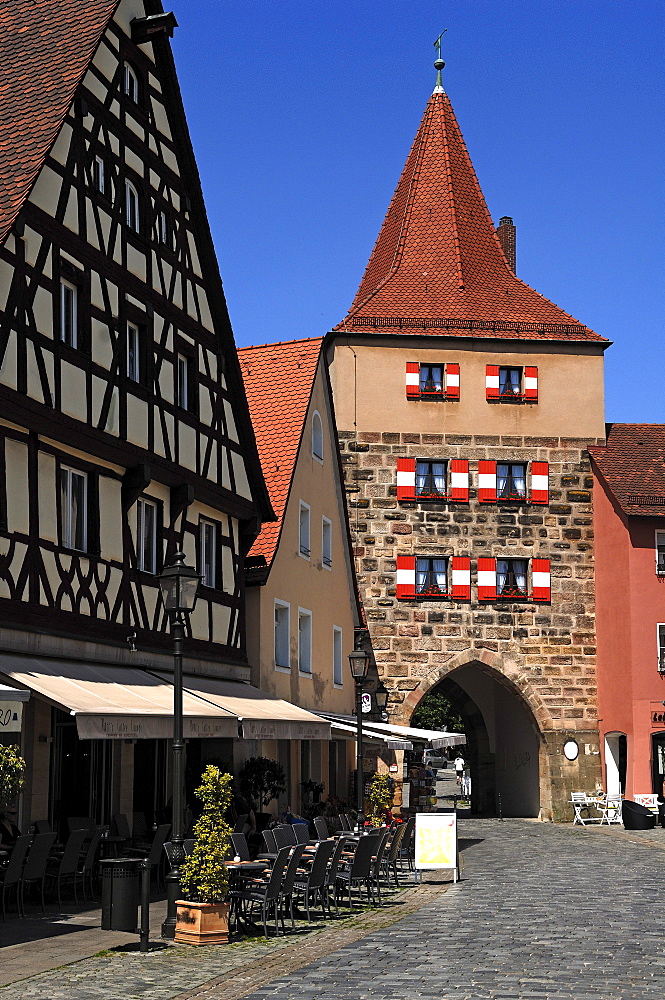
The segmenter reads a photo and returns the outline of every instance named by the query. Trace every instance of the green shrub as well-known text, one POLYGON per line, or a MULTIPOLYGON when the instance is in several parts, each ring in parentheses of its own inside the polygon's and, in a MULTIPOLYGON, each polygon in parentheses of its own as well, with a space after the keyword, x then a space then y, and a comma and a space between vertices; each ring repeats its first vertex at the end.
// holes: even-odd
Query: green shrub
POLYGON ((241 794, 250 801, 255 809, 259 811, 286 790, 286 776, 284 770, 278 762, 266 757, 255 756, 248 759, 241 768, 238 777, 241 794))
POLYGON ((386 816, 386 810, 392 806, 394 797, 394 781, 389 774, 376 772, 373 777, 371 783, 368 797, 371 805, 370 820, 374 826, 379 826, 385 822, 386 816))
POLYGON ((233 779, 230 774, 222 773, 220 769, 209 764, 202 775, 201 784, 195 793, 203 804, 203 812, 194 827, 194 848, 181 867, 181 887, 189 900, 205 903, 216 903, 224 901, 228 892, 228 872, 224 863, 227 858, 232 830, 225 817, 231 803, 233 779))
POLYGON ((0 745, 0 811, 5 809, 14 802, 24 783, 25 760, 18 754, 19 747, 15 745, 5 746, 0 745))

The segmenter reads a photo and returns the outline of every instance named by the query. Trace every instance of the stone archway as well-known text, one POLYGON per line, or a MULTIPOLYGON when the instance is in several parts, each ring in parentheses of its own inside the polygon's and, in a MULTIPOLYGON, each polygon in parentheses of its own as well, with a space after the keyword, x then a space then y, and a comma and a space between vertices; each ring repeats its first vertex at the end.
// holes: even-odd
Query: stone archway
POLYGON ((465 720, 472 779, 472 811, 483 814, 500 814, 508 816, 538 816, 551 809, 552 787, 545 731, 553 726, 549 713, 527 680, 510 664, 489 650, 478 650, 476 655, 470 651, 453 658, 440 668, 430 674, 408 695, 403 705, 404 721, 408 721, 424 695, 436 688, 453 702, 465 720))

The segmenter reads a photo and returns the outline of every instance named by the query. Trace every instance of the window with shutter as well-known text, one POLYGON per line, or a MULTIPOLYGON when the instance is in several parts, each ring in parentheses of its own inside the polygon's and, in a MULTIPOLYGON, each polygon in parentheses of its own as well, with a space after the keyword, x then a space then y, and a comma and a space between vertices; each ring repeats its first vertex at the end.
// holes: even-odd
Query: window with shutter
POLYGON ((492 558, 480 557, 477 562, 477 574, 478 596, 478 601, 491 601, 496 600, 497 577, 496 564, 496 559, 492 558))
POLYGON ((447 498, 446 467, 447 463, 443 461, 423 460, 418 460, 416 464, 416 475, 415 490, 417 499, 425 499, 442 500, 447 498))
POLYGON ((396 560, 397 564, 396 575, 396 595, 398 599, 408 598, 412 598, 416 596, 416 556, 398 555, 396 560))
POLYGON ((416 460, 409 458, 397 458, 397 500, 414 500, 416 493, 416 460))
POLYGON ((532 596, 534 601, 540 601, 549 602, 551 599, 551 583, 550 560, 546 559, 534 558, 532 561, 532 596))
POLYGON ((549 503, 549 464, 546 462, 533 462, 531 465, 531 502, 535 504, 545 504, 549 503))
POLYGON ((469 465, 468 460, 456 459, 450 461, 450 500, 468 502, 469 498, 469 465))
POLYGON ((406 367, 405 387, 407 399, 430 400, 459 400, 460 394, 460 368, 458 363, 429 363, 407 362, 406 367))
POLYGON ((524 368, 516 366, 508 366, 486 365, 486 399, 495 402, 522 403, 534 403, 538 401, 538 369, 534 366, 525 366, 524 368))
POLYGON ((498 599, 505 600, 525 600, 528 596, 527 570, 528 560, 513 558, 506 559, 498 558, 496 562, 496 594, 498 599))
POLYGON ((448 559, 433 557, 416 557, 416 595, 426 597, 448 597, 448 559))
POLYGON ((452 559, 452 597, 455 599, 470 600, 471 594, 470 558, 466 556, 454 556, 452 559))
POLYGON ((497 496, 497 474, 496 461, 480 460, 478 464, 478 500, 483 503, 496 502, 497 496))

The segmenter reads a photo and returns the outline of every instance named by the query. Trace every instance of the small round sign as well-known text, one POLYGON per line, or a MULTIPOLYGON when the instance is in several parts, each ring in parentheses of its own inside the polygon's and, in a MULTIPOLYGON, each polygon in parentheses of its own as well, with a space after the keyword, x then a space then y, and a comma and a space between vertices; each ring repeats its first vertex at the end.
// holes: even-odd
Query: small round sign
POLYGON ((569 761, 573 761, 576 760, 579 754, 579 747, 576 741, 571 739, 565 742, 563 749, 564 754, 569 761))

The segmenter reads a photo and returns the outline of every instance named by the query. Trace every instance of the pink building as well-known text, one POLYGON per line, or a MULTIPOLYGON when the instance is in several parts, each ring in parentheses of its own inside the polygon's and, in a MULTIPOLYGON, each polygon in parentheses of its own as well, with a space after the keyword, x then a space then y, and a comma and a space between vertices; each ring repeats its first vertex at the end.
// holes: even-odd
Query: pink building
POLYGON ((662 792, 665 775, 665 424, 609 424, 606 446, 589 447, 594 475, 594 518, 596 537, 596 577, 599 729, 604 777, 608 793, 623 791, 628 799, 639 793, 662 792))

